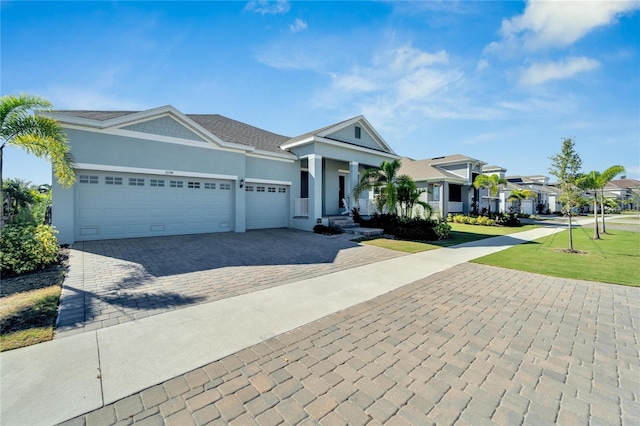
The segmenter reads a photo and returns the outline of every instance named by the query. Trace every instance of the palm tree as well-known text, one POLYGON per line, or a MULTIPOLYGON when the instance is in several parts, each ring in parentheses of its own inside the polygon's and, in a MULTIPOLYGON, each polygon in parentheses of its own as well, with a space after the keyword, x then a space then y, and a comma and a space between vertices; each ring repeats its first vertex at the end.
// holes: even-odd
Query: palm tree
POLYGON ((581 189, 592 191, 593 195, 594 224, 594 232, 593 239, 600 239, 599 232, 597 208, 599 183, 601 178, 601 174, 595 170, 581 176, 578 181, 578 185, 581 189))
MULTIPOLYGON (((2 159, 4 147, 8 145, 19 147, 38 157, 48 159, 52 164, 56 178, 63 187, 70 187, 75 181, 75 174, 73 168, 73 161, 69 151, 69 146, 64 132, 57 121, 51 118, 40 115, 38 113, 50 111, 52 107, 51 103, 46 99, 36 96, 21 94, 19 95, 5 95, 0 98, 0 198, 2 201, 2 159)), ((0 214, 0 230, 4 225, 4 214, 0 214)))
POLYGON ((379 168, 368 169, 363 175, 359 184, 354 189, 354 194, 359 194, 364 190, 374 188, 380 191, 377 198, 379 210, 386 205, 388 213, 395 214, 397 211, 398 198, 397 183, 397 173, 401 165, 400 161, 396 159, 392 161, 383 161, 379 168))
POLYGON ((20 179, 8 179, 3 181, 3 195, 6 200, 5 204, 6 210, 5 214, 8 219, 7 222, 11 224, 22 209, 28 208, 33 204, 35 200, 30 187, 30 182, 20 179))
POLYGON ((499 175, 478 175, 474 181, 473 186, 477 189, 485 188, 489 190, 490 197, 489 202, 488 212, 488 216, 491 217, 491 198, 495 198, 499 191, 500 185, 507 185, 507 180, 498 176, 499 175))
POLYGON ((612 180, 616 176, 625 172, 624 166, 616 165, 610 167, 600 174, 597 184, 599 185, 597 187, 600 191, 601 217, 602 227, 602 233, 606 234, 605 219, 604 212, 605 214, 604 205, 604 188, 608 182, 612 180))
POLYGON ((420 199, 420 196, 427 191, 424 189, 418 189, 416 183, 409 175, 402 175, 397 178, 397 186, 398 202, 400 209, 400 215, 409 219, 413 214, 413 210, 416 205, 422 206, 425 210, 424 214, 426 218, 430 218, 432 214, 432 206, 420 199))
POLYGON ((508 199, 511 202, 517 201, 518 208, 517 209, 518 213, 522 213, 521 208, 521 204, 523 200, 525 200, 536 197, 537 193, 533 191, 526 189, 514 189, 511 193, 508 199))

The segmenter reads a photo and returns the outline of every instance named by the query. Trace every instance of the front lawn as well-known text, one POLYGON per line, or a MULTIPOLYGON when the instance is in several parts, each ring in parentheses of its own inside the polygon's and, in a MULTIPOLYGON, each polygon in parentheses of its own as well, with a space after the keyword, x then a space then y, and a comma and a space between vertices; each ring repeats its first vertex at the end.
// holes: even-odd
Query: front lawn
POLYGON ((61 291, 61 287, 67 268, 62 255, 59 263, 44 270, 8 278, 3 277, 0 289, 0 351, 4 351, 31 345, 52 339, 61 291))
POLYGON ((471 261, 477 263, 560 277, 636 286, 640 286, 640 233, 614 230, 607 234, 601 235, 601 240, 595 240, 591 238, 593 231, 591 226, 574 228, 574 249, 585 253, 580 254, 563 252, 562 250, 568 248, 568 230, 526 243, 471 261))
POLYGON ((429 242, 423 242, 407 241, 384 238, 385 237, 361 241, 362 243, 384 248, 410 253, 414 253, 446 247, 497 236, 530 230, 538 227, 538 225, 527 225, 519 227, 504 227, 473 225, 454 223, 450 223, 452 228, 449 239, 429 242))

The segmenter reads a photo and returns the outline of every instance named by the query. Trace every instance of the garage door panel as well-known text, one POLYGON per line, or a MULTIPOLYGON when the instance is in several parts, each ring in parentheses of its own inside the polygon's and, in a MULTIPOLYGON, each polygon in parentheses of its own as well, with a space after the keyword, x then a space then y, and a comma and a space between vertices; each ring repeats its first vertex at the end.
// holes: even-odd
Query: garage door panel
POLYGON ((233 188, 232 181, 188 178, 174 179, 183 182, 183 188, 170 188, 170 180, 164 180, 164 186, 160 186, 158 176, 129 174, 115 174, 78 171, 79 175, 86 173, 91 175, 91 183, 79 181, 76 190, 76 240, 135 237, 157 235, 172 235, 185 233, 226 232, 232 229, 234 205, 234 192, 230 190, 219 190, 221 183, 233 188), (114 181, 114 177, 121 178, 122 185, 106 184, 114 181), (135 186, 129 186, 130 179, 135 182, 135 186), (199 182, 192 185, 188 188, 188 182, 199 182), (211 189, 215 184, 216 189, 211 189))
POLYGON ((284 227, 288 226, 289 207, 289 191, 286 186, 276 185, 247 185, 246 198, 246 225, 247 229, 259 229, 284 227))

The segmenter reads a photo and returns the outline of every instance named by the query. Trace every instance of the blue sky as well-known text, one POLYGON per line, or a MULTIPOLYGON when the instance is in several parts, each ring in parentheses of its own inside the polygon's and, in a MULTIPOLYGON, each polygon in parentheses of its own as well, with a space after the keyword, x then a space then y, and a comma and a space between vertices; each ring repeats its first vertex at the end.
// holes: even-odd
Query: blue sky
MULTIPOLYGON (((1 1, 1 94, 26 92, 47 97, 57 109, 140 110, 169 104, 186 113, 217 113, 280 134, 295 136, 363 113, 398 154, 418 159, 459 153, 508 168, 508 174, 548 174, 549 157, 559 152, 563 137, 574 137, 585 170, 603 170, 616 163, 627 167, 627 177, 640 179, 640 2, 606 1, 521 2, 517 1, 333 2, 290 1, 197 2, 51 2, 1 1)), ((49 165, 11 147, 5 151, 4 177, 19 177, 37 183, 51 182, 49 165)))

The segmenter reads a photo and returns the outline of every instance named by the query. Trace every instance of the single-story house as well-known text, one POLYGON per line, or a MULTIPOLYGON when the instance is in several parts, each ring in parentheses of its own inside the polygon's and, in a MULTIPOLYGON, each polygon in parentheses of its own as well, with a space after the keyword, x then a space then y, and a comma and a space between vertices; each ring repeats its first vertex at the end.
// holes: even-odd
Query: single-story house
POLYGON ((549 180, 548 176, 538 175, 527 176, 516 175, 512 176, 506 176, 507 185, 500 190, 500 212, 510 212, 516 203, 508 200, 513 190, 529 190, 535 192, 536 196, 532 199, 522 200, 520 204, 520 211, 512 211, 515 213, 538 214, 536 213, 559 212, 563 208, 559 200, 561 192, 557 187, 549 184, 549 180))
POLYGON ((640 192, 640 180, 624 178, 623 179, 611 180, 604 188, 604 197, 610 199, 616 199, 620 204, 622 209, 636 210, 638 209, 637 202, 637 198, 634 197, 633 192, 640 192))
POLYGON ((352 192, 365 168, 380 166, 381 162, 400 158, 362 115, 294 137, 280 135, 216 114, 185 114, 170 105, 143 111, 96 111, 60 110, 47 114, 60 122, 67 134, 76 169, 76 183, 68 190, 53 182, 53 223, 59 232, 59 241, 64 244, 76 241, 231 231, 240 232, 251 229, 283 227, 311 230, 319 219, 345 212, 344 200, 350 205, 356 205, 352 192))
POLYGON ((487 163, 464 155, 456 154, 428 159, 416 160, 407 157, 401 158, 401 166, 398 175, 407 175, 414 179, 418 187, 427 191, 420 199, 430 204, 436 216, 445 218, 450 213, 458 213, 469 214, 473 209, 474 203, 478 202, 478 208, 481 208, 483 198, 481 192, 473 187, 473 183, 476 177, 482 173, 482 167, 487 163))

